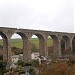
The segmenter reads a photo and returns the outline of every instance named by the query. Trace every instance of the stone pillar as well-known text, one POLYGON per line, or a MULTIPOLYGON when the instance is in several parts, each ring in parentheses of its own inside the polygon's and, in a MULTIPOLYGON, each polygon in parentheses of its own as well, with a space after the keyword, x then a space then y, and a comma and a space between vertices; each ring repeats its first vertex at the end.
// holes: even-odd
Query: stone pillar
POLYGON ((11 66, 11 38, 8 38, 8 52, 7 50, 8 55, 7 58, 8 56, 8 61, 7 61, 9 66, 10 64, 11 66))
POLYGON ((23 58, 24 62, 27 62, 31 60, 31 46, 30 39, 26 38, 24 39, 23 40, 23 58))
POLYGON ((41 56, 48 57, 48 53, 47 44, 47 39, 40 39, 39 41, 39 45, 40 51, 39 52, 41 56))
POLYGON ((7 39, 3 38, 3 61, 7 62, 8 58, 7 56, 8 52, 8 50, 7 39))
POLYGON ((58 56, 61 57, 62 56, 61 49, 61 40, 59 40, 58 47, 58 56))
POLYGON ((74 53, 73 52, 72 43, 72 39, 70 39, 70 54, 74 53))
POLYGON ((53 49, 54 53, 54 56, 59 57, 61 56, 61 40, 53 40, 53 44, 54 50, 53 49))

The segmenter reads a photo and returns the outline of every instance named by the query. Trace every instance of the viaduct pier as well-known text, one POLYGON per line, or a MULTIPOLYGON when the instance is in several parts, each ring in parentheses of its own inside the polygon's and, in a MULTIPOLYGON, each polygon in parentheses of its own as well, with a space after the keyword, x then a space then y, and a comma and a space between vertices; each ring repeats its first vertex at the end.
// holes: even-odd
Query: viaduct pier
POLYGON ((30 61, 31 59, 31 38, 34 34, 35 35, 38 37, 39 41, 39 54, 45 57, 48 57, 48 53, 47 42, 49 36, 52 38, 53 42, 53 53, 54 55, 59 57, 62 56, 61 44, 63 40, 65 46, 64 50, 68 50, 69 48, 69 54, 73 54, 71 53, 75 52, 74 49, 75 51, 75 33, 71 33, 61 32, 57 32, 47 31, 37 30, 23 29, 12 28, 0 27, 0 36, 2 37, 3 41, 3 60, 8 62, 9 64, 11 61, 11 38, 15 33, 21 36, 23 41, 23 60, 26 61, 30 61))

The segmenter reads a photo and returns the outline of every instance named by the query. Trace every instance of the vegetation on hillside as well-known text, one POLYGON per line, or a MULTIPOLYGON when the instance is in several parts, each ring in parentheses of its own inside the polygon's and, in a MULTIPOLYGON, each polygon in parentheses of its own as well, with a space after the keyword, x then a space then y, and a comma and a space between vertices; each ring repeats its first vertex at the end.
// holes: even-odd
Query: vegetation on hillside
POLYGON ((43 64, 39 65, 38 69, 39 67, 39 75, 75 75, 75 64, 70 65, 69 63, 61 62, 57 62, 55 63, 50 64, 52 65, 47 64, 43 64))
POLYGON ((37 60, 33 60, 30 62, 28 62, 24 63, 23 61, 19 60, 18 63, 18 67, 16 69, 12 69, 14 73, 17 72, 20 73, 24 73, 26 69, 27 70, 28 70, 30 74, 31 75, 37 75, 34 73, 38 73, 38 75, 75 75, 75 62, 73 62, 73 60, 68 61, 70 60, 67 61, 63 59, 62 61, 62 59, 58 60, 54 59, 56 60, 52 60, 54 61, 48 63, 46 62, 43 63, 42 61, 42 64, 38 64, 38 61, 37 60), (28 68, 27 69, 27 67, 28 67, 28 68), (16 72, 14 72, 14 71, 15 71, 16 72))
MULTIPOLYGON (((18 48, 21 48, 22 50, 23 46, 23 40, 21 39, 11 39, 11 43, 12 47, 14 46, 18 48)), ((33 42, 38 50, 39 47, 39 39, 37 38, 31 38, 31 42, 33 45, 33 42)), ((48 43, 47 41, 48 45, 49 46, 47 47, 52 46, 52 42, 53 44, 52 39, 48 39, 48 43)), ((0 45, 3 45, 3 42, 1 38, 0 41, 0 45)))
MULTIPOLYGON (((23 40, 21 39, 11 39, 11 45, 12 53, 15 54, 21 54, 23 51, 23 40)), ((33 52, 37 52, 39 49, 39 39, 37 38, 31 38, 31 51, 33 52)), ((52 42, 53 44, 52 39, 49 38, 47 44, 48 48, 50 46, 52 46, 52 42)), ((3 42, 1 38, 0 40, 0 46, 3 47, 1 45, 3 45, 3 42)))

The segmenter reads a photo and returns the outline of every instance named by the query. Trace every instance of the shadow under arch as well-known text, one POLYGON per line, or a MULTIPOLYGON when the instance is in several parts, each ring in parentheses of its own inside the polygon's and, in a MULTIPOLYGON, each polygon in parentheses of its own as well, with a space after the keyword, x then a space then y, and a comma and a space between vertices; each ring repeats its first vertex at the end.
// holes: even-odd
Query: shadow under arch
POLYGON ((8 62, 8 39, 5 33, 0 31, 0 34, 2 38, 3 44, 2 57, 3 61, 8 62))
POLYGON ((62 35, 61 44, 61 53, 62 55, 66 55, 70 54, 71 50, 70 45, 70 38, 69 37, 64 35, 63 37, 62 35))
POLYGON ((39 41, 39 51, 38 51, 40 56, 48 57, 47 56, 47 51, 45 38, 42 34, 38 33, 34 34, 33 33, 31 37, 34 35, 36 35, 38 37, 39 41))
POLYGON ((16 32, 13 34, 17 34, 21 36, 23 43, 23 61, 26 62, 31 60, 31 54, 30 56, 31 51, 30 50, 30 44, 29 37, 25 34, 21 32, 16 32))
POLYGON ((48 38, 50 36, 51 39, 53 44, 52 43, 52 48, 50 48, 51 51, 48 50, 48 55, 51 56, 49 55, 54 56, 58 56, 59 52, 59 40, 57 36, 58 35, 49 35, 48 38), (51 52, 51 53, 50 54, 50 52, 51 52))

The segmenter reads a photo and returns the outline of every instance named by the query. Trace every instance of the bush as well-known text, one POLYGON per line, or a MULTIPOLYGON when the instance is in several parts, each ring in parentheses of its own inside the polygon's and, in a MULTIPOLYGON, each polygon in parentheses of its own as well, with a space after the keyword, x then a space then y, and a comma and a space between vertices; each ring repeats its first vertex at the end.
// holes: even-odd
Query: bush
POLYGON ((20 66, 24 67, 24 61, 22 60, 18 60, 17 65, 20 66))
POLYGON ((0 74, 3 75, 7 70, 6 69, 7 63, 3 61, 0 61, 0 74))
POLYGON ((39 65, 39 61, 37 60, 31 60, 31 63, 33 67, 35 67, 39 65))
POLYGON ((29 70, 30 75, 35 75, 35 71, 34 68, 31 67, 29 70))

